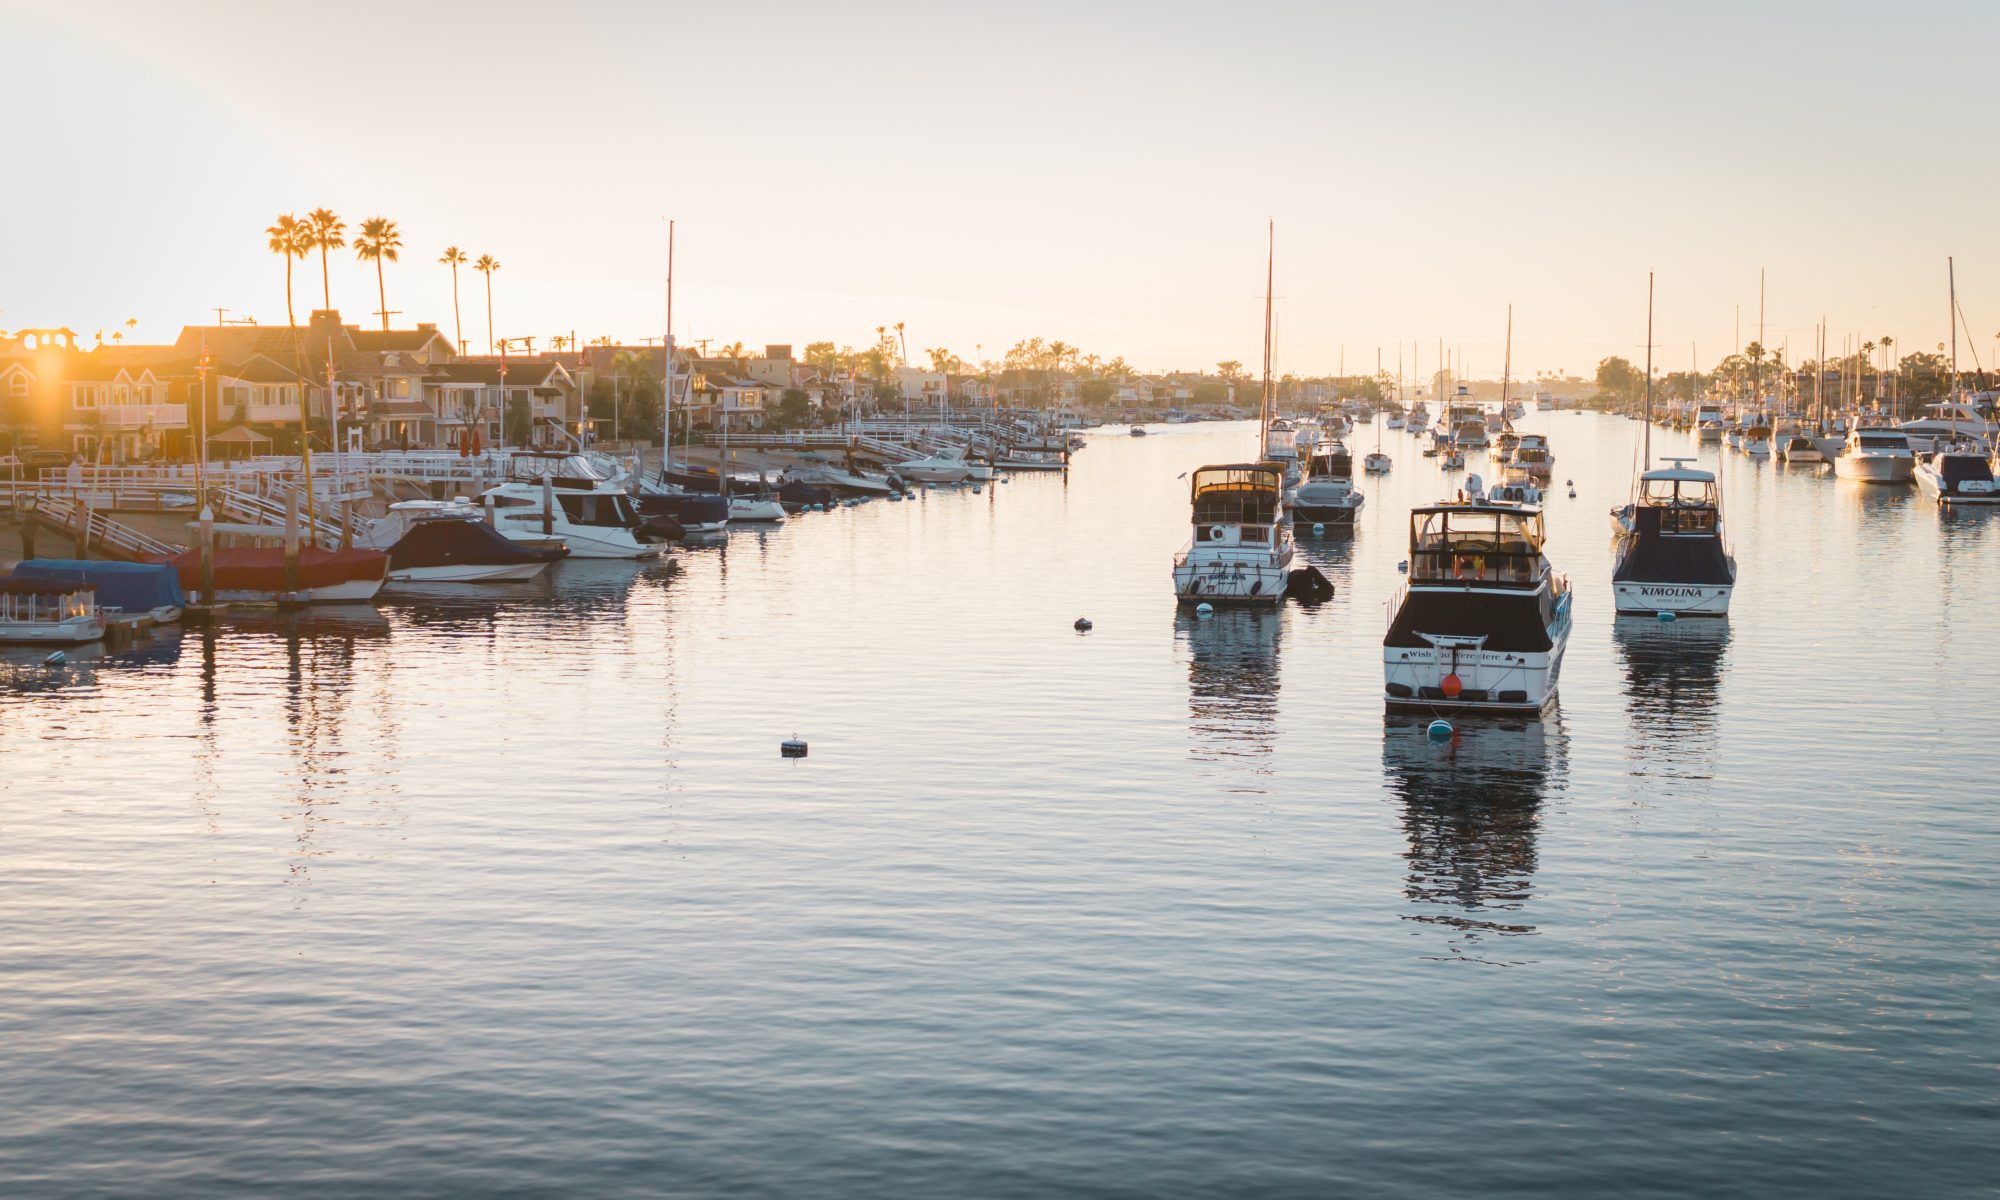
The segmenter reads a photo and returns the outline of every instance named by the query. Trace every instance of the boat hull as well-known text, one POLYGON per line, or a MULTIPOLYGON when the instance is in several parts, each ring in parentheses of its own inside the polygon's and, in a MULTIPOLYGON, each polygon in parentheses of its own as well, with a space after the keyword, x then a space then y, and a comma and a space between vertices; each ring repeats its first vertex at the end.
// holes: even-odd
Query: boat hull
POLYGON ((1210 603, 1221 605, 1275 605, 1283 600, 1289 577, 1289 565, 1236 563, 1215 560, 1201 563, 1178 562, 1172 571, 1177 600, 1184 604, 1210 603))
POLYGON ((1679 617, 1727 617, 1734 584, 1692 584, 1631 581, 1614 583, 1615 613, 1620 616, 1646 616, 1667 612, 1679 617))
POLYGON ((516 581, 534 578, 543 573, 551 564, 545 561, 537 562, 499 564, 459 564, 391 569, 389 582, 447 583, 516 581))
POLYGON ((1837 460, 1836 471, 1840 476, 1867 483, 1900 484, 1910 482, 1914 472, 1914 459, 1899 456, 1846 454, 1837 460))
POLYGON ((1966 506, 1989 506, 2000 505, 2000 490, 1994 490, 1995 485, 1985 481, 1955 484, 1943 482, 1934 470, 1916 469, 1914 475, 1920 492, 1935 499, 1940 504, 1947 507, 1966 506), (1982 486, 1986 490, 1967 490, 1969 486, 1976 488, 1982 486))
POLYGON ((1361 508, 1360 502, 1349 505, 1318 505, 1296 502, 1290 508, 1296 526, 1331 525, 1353 525, 1361 508))
POLYGON ((0 621, 0 644, 49 645, 77 645, 102 640, 106 633, 105 623, 100 616, 70 618, 62 621, 0 621))
POLYGON ((1422 635, 1430 645, 1383 645, 1385 707, 1391 711, 1416 711, 1447 715, 1460 713, 1533 714, 1543 711, 1555 698, 1572 619, 1569 592, 1557 597, 1547 630, 1548 649, 1496 650, 1462 644, 1454 650, 1450 642, 1473 635, 1434 630, 1422 635), (1457 675, 1456 695, 1447 695, 1446 676, 1457 675))

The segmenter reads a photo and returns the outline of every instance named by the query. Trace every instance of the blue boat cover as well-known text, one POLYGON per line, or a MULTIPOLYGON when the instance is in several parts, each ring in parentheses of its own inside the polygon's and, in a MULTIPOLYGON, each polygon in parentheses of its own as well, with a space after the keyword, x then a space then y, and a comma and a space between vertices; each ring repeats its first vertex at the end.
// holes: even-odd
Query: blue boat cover
POLYGON ((16 577, 90 583, 95 589, 98 603, 105 607, 115 607, 129 613, 141 613, 164 607, 183 607, 185 600, 175 567, 170 564, 133 563, 91 560, 38 559, 20 562, 13 571, 16 577))

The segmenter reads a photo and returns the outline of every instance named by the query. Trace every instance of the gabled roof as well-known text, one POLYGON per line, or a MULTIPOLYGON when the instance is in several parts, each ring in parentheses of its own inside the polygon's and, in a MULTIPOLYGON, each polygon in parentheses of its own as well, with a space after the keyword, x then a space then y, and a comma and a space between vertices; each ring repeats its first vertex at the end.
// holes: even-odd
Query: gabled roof
MULTIPOLYGON (((434 365, 429 372, 429 378, 437 382, 500 386, 502 381, 500 373, 504 362, 498 358, 460 359, 434 365)), ((569 380, 569 373, 562 363, 544 358, 510 358, 504 361, 506 371, 505 384, 511 387, 533 387, 554 386, 569 380)))
POLYGON ((264 355, 255 355, 234 366, 217 369, 218 376, 244 382, 294 384, 310 376, 305 376, 264 355))
POLYGON ((421 352, 430 347, 433 342, 442 342, 447 352, 453 350, 450 341, 444 338, 433 325, 421 324, 414 329, 406 330, 372 331, 355 328, 348 330, 348 335, 356 349, 367 351, 388 351, 421 352))

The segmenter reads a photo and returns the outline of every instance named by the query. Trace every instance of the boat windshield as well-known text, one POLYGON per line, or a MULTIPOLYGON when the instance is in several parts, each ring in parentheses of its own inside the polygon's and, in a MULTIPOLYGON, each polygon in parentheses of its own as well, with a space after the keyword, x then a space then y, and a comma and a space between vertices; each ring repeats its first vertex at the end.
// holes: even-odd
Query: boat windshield
POLYGON ((1697 507, 1714 508, 1717 501, 1716 485, 1712 477, 1689 478, 1685 474, 1664 472, 1643 477, 1640 502, 1648 505, 1692 508, 1697 507))
POLYGON ((1283 474, 1279 469, 1253 466, 1204 467, 1195 472, 1192 485, 1193 520, 1199 524, 1270 524, 1276 520, 1283 490, 1283 474))
POLYGON ((1413 582, 1506 583, 1535 583, 1545 569, 1542 558, 1543 526, 1541 513, 1531 510, 1505 510, 1475 507, 1419 509, 1412 513, 1410 574, 1413 582))
POLYGON ((601 527, 627 527, 635 523, 628 498, 621 493, 592 493, 588 494, 561 494, 558 499, 570 521, 579 525, 601 527))
POLYGON ((1900 433, 1892 434, 1863 433, 1858 435, 1859 447, 1864 450, 1907 450, 1909 446, 1908 438, 1900 433))

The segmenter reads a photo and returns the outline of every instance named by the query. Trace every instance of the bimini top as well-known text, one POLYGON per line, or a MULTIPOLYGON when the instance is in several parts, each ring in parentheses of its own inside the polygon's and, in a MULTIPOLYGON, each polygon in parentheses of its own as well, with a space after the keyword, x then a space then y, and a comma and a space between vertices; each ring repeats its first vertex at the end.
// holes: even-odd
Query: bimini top
POLYGON ((1285 472, 1282 466, 1270 463, 1213 465, 1199 468, 1193 473, 1191 497, 1195 523, 1269 524, 1276 520, 1282 500, 1285 472))
POLYGON ((1640 479, 1645 482, 1666 482, 1713 483, 1716 479, 1712 472, 1693 468, 1671 467, 1644 472, 1640 479))

